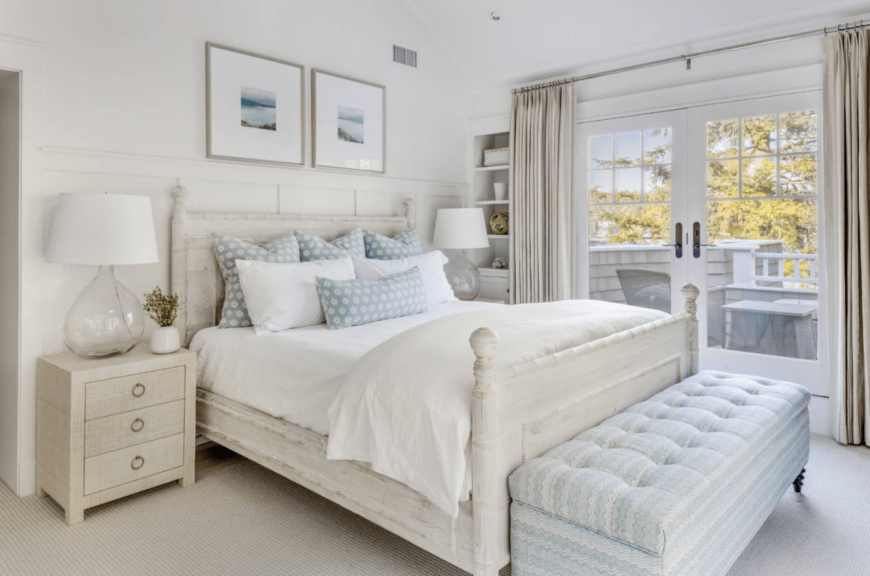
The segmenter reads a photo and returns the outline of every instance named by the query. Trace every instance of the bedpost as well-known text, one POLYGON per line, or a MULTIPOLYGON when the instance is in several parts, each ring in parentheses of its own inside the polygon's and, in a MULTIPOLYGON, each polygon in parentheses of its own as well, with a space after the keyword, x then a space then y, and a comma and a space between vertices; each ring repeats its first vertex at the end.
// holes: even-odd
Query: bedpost
POLYGON ((185 226, 186 216, 185 202, 189 195, 188 188, 177 184, 170 192, 174 202, 171 230, 171 292, 179 297, 177 315, 174 325, 178 328, 183 347, 188 345, 187 334, 187 258, 185 226))
POLYGON ((497 455, 497 391, 495 386, 496 370, 493 359, 499 340, 495 332, 488 328, 480 328, 471 335, 470 343, 476 358, 474 365, 475 385, 473 391, 472 424, 472 491, 475 576, 497 576, 499 556, 499 519, 497 455))
POLYGON ((697 311, 697 299, 700 294, 699 288, 693 284, 689 283, 684 285, 681 289, 681 293, 685 300, 684 306, 685 312, 690 315, 688 341, 689 339, 689 374, 684 377, 696 374, 698 370, 699 354, 699 341, 697 311))
POLYGON ((414 198, 405 198, 403 202, 405 214, 408 222, 407 227, 416 227, 416 209, 415 205, 416 203, 414 198))

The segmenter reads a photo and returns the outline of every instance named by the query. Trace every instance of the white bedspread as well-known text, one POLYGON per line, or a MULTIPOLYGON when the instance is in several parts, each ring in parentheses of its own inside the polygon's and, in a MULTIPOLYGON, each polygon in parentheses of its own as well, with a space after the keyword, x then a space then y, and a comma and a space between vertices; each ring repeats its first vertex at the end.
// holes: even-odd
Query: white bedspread
POLYGON ((345 376, 350 373, 358 359, 371 349, 394 336, 421 324, 449 315, 498 306, 486 303, 452 301, 431 308, 425 313, 330 332, 324 324, 274 333, 256 335, 253 328, 219 329, 215 327, 197 332, 190 347, 198 353, 198 386, 215 393, 324 435, 329 433, 328 409, 339 390, 345 376))
POLYGON ((468 342, 473 330, 485 326, 493 329, 501 339, 494 359, 498 370, 620 332, 668 316, 659 311, 588 300, 578 300, 545 304, 505 306, 439 319, 411 329, 381 344, 360 358, 329 410, 330 428, 328 450, 328 459, 351 459, 370 463, 375 471, 402 482, 424 495, 440 508, 454 517, 458 514, 458 503, 467 499, 471 485, 467 454, 470 434, 474 355, 468 342))

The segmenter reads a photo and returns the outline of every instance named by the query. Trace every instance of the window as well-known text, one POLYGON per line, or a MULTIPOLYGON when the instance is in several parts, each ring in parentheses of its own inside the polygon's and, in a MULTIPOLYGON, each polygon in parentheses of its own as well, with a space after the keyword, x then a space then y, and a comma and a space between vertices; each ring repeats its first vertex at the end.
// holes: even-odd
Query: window
POLYGON ((621 244, 642 245, 657 244, 670 239, 672 155, 672 128, 662 128, 590 136, 588 146, 589 152, 587 165, 589 209, 589 247, 606 244, 621 244))

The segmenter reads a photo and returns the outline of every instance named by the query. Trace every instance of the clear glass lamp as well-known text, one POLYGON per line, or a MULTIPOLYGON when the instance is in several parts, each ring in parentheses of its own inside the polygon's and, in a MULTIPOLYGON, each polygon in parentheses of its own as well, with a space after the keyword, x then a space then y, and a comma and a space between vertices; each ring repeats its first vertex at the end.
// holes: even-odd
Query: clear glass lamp
POLYGON ((489 248, 483 209, 477 208, 461 208, 459 209, 439 209, 437 214, 434 241, 435 246, 446 251, 451 251, 448 255, 449 261, 443 268, 456 297, 461 300, 472 300, 477 297, 480 287, 480 274, 478 269, 468 257, 466 253, 467 249, 489 248))
POLYGON ((144 332, 145 318, 141 302, 114 276, 114 265, 158 263, 156 240, 150 198, 141 196, 98 194, 62 194, 57 208, 45 258, 47 262, 76 265, 99 265, 99 270, 95 278, 78 295, 66 315, 63 328, 64 340, 68 348, 79 356, 87 358, 102 358, 126 353, 138 344, 144 332))

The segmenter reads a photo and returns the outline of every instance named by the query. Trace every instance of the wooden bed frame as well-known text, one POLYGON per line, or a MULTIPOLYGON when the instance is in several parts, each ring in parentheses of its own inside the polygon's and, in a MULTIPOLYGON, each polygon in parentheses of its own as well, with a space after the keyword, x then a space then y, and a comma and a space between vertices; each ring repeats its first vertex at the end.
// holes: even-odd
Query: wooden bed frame
MULTIPOLYGON (((197 430, 203 435, 358 514, 475 576, 493 576, 510 561, 508 477, 519 465, 696 372, 697 358, 696 286, 686 284, 681 291, 685 299, 685 312, 499 371, 493 361, 500 340, 492 330, 482 327, 472 334, 469 342, 475 356, 472 425, 472 498, 460 505, 459 516, 453 519, 407 485, 375 473, 363 462, 326 460, 326 437, 202 389, 197 390, 197 430)), ((171 290, 179 295, 178 325, 186 346, 198 330, 215 325, 223 303, 223 281, 213 253, 211 232, 223 232, 260 245, 297 229, 331 240, 360 226, 391 236, 416 223, 414 200, 404 200, 405 217, 332 216, 191 212, 184 209, 188 191, 179 185, 171 191, 173 199, 171 290)))

